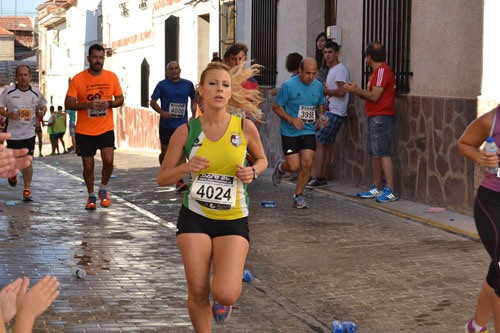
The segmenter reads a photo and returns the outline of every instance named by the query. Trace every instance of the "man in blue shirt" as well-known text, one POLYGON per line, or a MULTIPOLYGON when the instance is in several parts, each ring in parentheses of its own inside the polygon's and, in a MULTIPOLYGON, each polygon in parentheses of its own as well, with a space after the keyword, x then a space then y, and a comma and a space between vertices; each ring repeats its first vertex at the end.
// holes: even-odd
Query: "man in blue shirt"
POLYGON ((293 204, 294 208, 308 208, 302 193, 310 177, 316 146, 315 134, 316 112, 316 107, 320 106, 320 113, 324 115, 324 96, 322 84, 314 78, 317 72, 317 62, 312 58, 304 58, 300 64, 299 75, 292 77, 281 86, 273 106, 273 110, 281 119, 280 131, 282 139, 282 147, 285 157, 285 161, 279 160, 276 165, 272 177, 273 185, 278 186, 285 172, 294 172, 301 168, 297 181, 293 204))
MULTIPOLYGON (((167 150, 170 139, 177 128, 188 121, 188 98, 191 98, 191 103, 192 115, 195 115, 193 110, 195 105, 193 102, 196 92, 193 83, 180 77, 181 70, 177 61, 172 61, 167 64, 167 78, 158 83, 151 97, 150 105, 154 110, 160 114, 159 130, 161 145, 161 153, 159 156, 160 165, 161 164, 167 150), (161 101, 161 106, 157 104, 158 97, 161 101)), ((176 184, 176 192, 185 191, 187 186, 182 179, 176 184)))

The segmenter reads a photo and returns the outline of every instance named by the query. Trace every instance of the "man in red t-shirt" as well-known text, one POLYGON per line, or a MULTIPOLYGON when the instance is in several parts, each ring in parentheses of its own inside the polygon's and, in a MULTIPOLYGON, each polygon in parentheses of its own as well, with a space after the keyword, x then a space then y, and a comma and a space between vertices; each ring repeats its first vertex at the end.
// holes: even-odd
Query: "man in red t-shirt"
POLYGON ((365 106, 365 110, 367 117, 366 154, 372 155, 373 171, 375 182, 368 191, 356 194, 361 198, 375 198, 379 202, 390 202, 398 199, 394 192, 393 170, 393 166, 390 147, 394 131, 395 117, 394 101, 396 84, 394 75, 391 69, 385 61, 386 55, 385 50, 379 42, 372 42, 367 47, 365 51, 365 61, 373 70, 368 83, 367 90, 361 90, 359 86, 350 82, 343 87, 345 91, 358 96, 366 101, 365 106), (386 184, 382 184, 385 176, 386 184))

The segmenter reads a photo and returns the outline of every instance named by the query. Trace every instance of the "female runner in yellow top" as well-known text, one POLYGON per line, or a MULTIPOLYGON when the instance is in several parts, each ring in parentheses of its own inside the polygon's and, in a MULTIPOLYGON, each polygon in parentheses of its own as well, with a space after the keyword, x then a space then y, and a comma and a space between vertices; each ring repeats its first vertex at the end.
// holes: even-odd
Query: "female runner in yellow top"
POLYGON ((177 240, 183 259, 188 288, 188 309, 195 332, 210 332, 210 315, 219 324, 224 323, 229 317, 233 305, 241 293, 244 266, 249 247, 248 218, 248 199, 246 187, 266 169, 268 164, 257 129, 251 120, 239 118, 229 113, 240 108, 255 117, 261 117, 258 107, 261 101, 257 90, 247 90, 241 87, 241 83, 258 72, 258 66, 254 65, 244 70, 244 64, 232 69, 221 63, 210 63, 201 75, 199 87, 199 92, 203 98, 203 115, 178 128, 173 135, 157 179, 160 186, 171 185, 186 174, 190 172, 191 180, 181 208, 177 225, 177 240), (254 163, 252 167, 246 165, 246 155, 247 149, 254 159, 254 163), (176 165, 183 155, 188 159, 187 163, 176 165), (209 298, 211 290, 215 302, 211 307, 209 298), (211 263, 213 263, 213 280, 209 276, 211 263))

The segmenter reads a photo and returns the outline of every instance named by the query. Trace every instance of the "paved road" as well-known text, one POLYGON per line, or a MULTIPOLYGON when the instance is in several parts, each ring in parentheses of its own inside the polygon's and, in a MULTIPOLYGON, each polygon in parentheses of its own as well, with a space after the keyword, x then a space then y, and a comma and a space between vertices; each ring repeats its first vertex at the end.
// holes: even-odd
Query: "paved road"
MULTIPOLYGON (((329 332, 332 319, 351 320, 358 323, 358 332, 462 332, 463 326, 473 313, 478 292, 487 269, 488 261, 481 243, 401 218, 334 195, 313 191, 306 194, 311 209, 297 210, 291 207, 292 185, 284 184, 277 190, 268 179, 260 179, 250 187, 251 205, 250 225, 251 247, 247 263, 255 278, 251 283, 244 283, 243 292, 227 325, 213 327, 213 332, 329 332), (277 208, 260 208, 260 200, 276 200, 277 208)), ((174 227, 181 199, 170 187, 160 189, 156 184, 157 156, 116 152, 114 178, 111 183, 113 207, 92 212, 85 211, 86 189, 81 180, 81 162, 74 154, 45 157, 36 161, 32 191, 35 202, 7 206, 6 201, 19 199, 22 188, 11 189, 4 179, 0 180, 0 278, 0 286, 19 276, 25 275, 36 281, 46 274, 55 274, 61 283, 61 294, 49 311, 36 321, 36 332, 111 331, 142 331, 185 332, 192 331, 186 307, 186 288, 181 257, 176 245, 174 227), (84 281, 72 277, 69 270, 76 266, 84 267, 89 275, 84 281)))

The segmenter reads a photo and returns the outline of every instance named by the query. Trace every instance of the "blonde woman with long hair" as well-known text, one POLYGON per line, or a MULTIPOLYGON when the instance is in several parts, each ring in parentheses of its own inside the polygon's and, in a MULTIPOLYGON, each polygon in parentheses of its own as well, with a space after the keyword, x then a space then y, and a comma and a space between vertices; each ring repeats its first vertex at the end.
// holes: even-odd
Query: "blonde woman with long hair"
POLYGON ((183 259, 188 288, 188 309, 195 332, 210 332, 210 315, 220 325, 229 318, 233 306, 241 292, 244 266, 249 247, 249 237, 248 222, 249 202, 247 192, 247 185, 266 169, 268 164, 256 126, 250 120, 240 118, 231 114, 236 110, 241 109, 255 118, 260 117, 258 105, 261 101, 257 91, 243 89, 240 83, 259 72, 255 65, 245 70, 242 63, 238 69, 230 72, 230 68, 221 63, 210 63, 201 75, 199 87, 199 92, 203 98, 203 115, 178 128, 173 135, 157 179, 160 186, 170 185, 188 172, 192 177, 182 204, 177 225, 177 240, 183 259), (252 167, 247 166, 246 155, 247 149, 255 160, 252 167), (188 162, 176 165, 182 156, 186 157, 188 162), (210 279, 210 268, 213 264, 213 277, 210 279), (210 303, 210 291, 215 302, 210 303))

